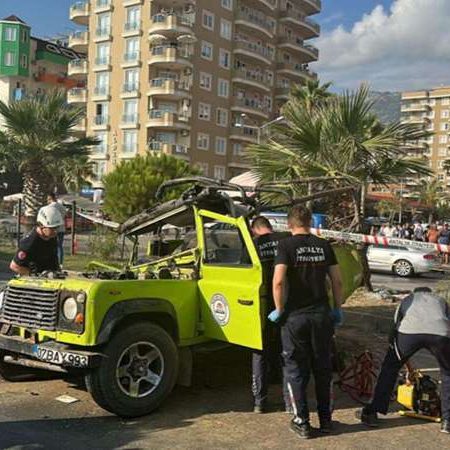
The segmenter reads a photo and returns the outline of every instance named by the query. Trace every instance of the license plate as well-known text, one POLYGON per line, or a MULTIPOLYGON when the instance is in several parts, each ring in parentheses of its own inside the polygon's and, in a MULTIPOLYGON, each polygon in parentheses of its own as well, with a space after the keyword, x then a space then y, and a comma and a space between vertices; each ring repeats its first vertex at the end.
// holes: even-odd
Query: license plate
POLYGON ((35 345, 33 348, 33 353, 35 357, 41 360, 51 363, 61 365, 68 365, 74 367, 82 368, 88 366, 88 356, 79 355, 79 354, 51 349, 46 348, 35 345))

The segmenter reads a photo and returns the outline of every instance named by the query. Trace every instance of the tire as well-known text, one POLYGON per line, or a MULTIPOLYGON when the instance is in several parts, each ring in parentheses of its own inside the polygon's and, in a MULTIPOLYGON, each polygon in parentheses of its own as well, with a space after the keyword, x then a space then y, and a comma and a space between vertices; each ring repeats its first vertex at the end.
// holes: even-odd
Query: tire
POLYGON ((413 275, 414 274, 414 270, 413 266, 409 261, 405 260, 402 259, 395 262, 393 268, 394 273, 398 276, 403 277, 409 277, 413 275))
POLYGON ((149 322, 142 322, 121 330, 109 341, 104 351, 106 356, 99 368, 93 370, 86 375, 86 385, 94 400, 100 407, 112 413, 122 417, 136 417, 148 414, 160 406, 171 392, 175 384, 178 373, 178 353, 176 345, 171 336, 161 327, 149 322))

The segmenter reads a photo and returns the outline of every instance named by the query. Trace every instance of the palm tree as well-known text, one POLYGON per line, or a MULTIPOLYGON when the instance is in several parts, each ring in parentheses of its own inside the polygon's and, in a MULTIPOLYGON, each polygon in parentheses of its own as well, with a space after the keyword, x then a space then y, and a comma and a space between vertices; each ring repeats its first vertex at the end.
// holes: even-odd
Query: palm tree
POLYGON ((332 84, 331 82, 325 83, 321 85, 320 80, 316 79, 316 80, 309 79, 304 85, 295 85, 292 89, 290 94, 291 98, 295 99, 303 103, 305 108, 310 112, 316 107, 317 107, 324 103, 334 95, 329 92, 329 87, 330 88, 332 84))
POLYGON ((424 162, 407 158, 405 143, 427 137, 429 133, 414 125, 397 123, 382 125, 371 111, 374 103, 368 99, 369 90, 367 86, 361 86, 357 92, 346 92, 310 109, 305 106, 304 100, 292 96, 282 109, 286 124, 274 126, 271 139, 266 143, 250 146, 248 150, 248 155, 256 173, 263 181, 281 180, 285 181, 314 176, 341 177, 348 183, 360 189, 355 198, 359 212, 359 219, 364 216, 366 191, 369 183, 384 184, 395 183, 400 178, 418 174, 428 176, 431 172, 424 162))
POLYGON ((420 202, 426 207, 429 212, 428 223, 432 223, 433 219, 435 216, 440 206, 445 203, 449 200, 449 196, 445 192, 443 184, 437 177, 429 179, 422 179, 416 187, 414 191, 414 194, 420 202))
POLYGON ((7 166, 16 166, 23 179, 24 185, 23 191, 24 195, 25 211, 26 216, 34 216, 39 208, 45 203, 45 196, 64 176, 64 167, 76 162, 86 164, 90 146, 98 144, 96 139, 86 137, 78 138, 73 129, 85 115, 82 108, 74 107, 67 104, 65 92, 61 91, 54 91, 46 95, 31 97, 9 104, 0 101, 0 114, 3 118, 3 131, 0 131, 0 162, 7 166))

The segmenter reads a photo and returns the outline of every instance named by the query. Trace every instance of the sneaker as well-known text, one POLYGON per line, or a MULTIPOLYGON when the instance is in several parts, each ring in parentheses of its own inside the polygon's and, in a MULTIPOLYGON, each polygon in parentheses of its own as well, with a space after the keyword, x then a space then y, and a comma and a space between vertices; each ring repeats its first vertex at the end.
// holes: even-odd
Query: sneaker
POLYGON ((378 427, 379 425, 378 420, 377 413, 373 412, 367 412, 364 408, 356 411, 355 416, 358 419, 364 424, 370 427, 378 427))
POLYGON ((443 433, 445 433, 450 434, 450 420, 443 420, 441 423, 441 427, 440 431, 443 433))
POLYGON ((309 439, 311 436, 311 427, 309 421, 302 421, 302 420, 298 418, 294 418, 291 422, 290 428, 293 431, 302 439, 309 439))
POLYGON ((265 404, 255 404, 254 407, 253 412, 257 414, 263 414, 267 412, 267 408, 265 404))
POLYGON ((320 426, 319 430, 321 433, 328 434, 332 432, 333 430, 333 425, 331 419, 322 419, 324 420, 320 420, 320 426))

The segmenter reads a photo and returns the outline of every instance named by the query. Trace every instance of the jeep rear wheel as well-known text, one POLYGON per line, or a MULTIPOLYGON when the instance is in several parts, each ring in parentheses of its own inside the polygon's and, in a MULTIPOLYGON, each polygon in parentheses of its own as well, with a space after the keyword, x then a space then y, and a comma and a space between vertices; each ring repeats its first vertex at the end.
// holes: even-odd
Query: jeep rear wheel
POLYGON ((135 417, 147 414, 157 408, 171 392, 175 384, 178 370, 178 354, 176 345, 170 335, 162 328, 155 324, 143 322, 123 329, 115 335, 107 345, 105 351, 106 356, 100 367, 90 372, 86 377, 86 383, 93 398, 99 406, 117 415, 124 417, 135 417))

